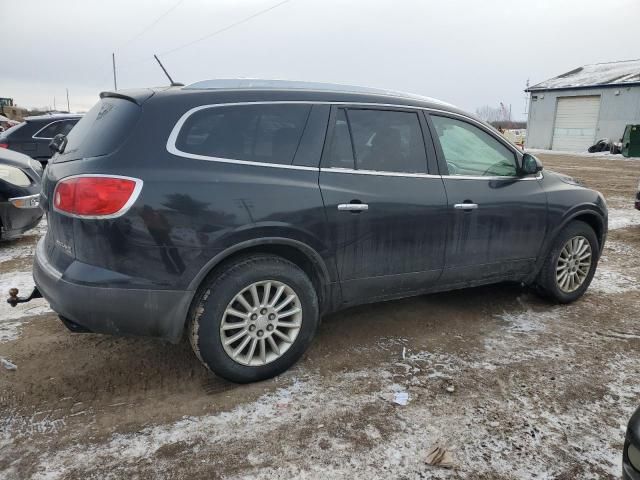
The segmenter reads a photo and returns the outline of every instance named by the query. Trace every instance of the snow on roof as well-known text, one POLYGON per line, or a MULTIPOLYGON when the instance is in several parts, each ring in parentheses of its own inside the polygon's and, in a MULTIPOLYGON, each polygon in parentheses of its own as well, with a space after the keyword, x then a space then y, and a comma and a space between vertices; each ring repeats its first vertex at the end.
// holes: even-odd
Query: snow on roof
POLYGON ((640 59, 635 60, 621 61, 586 65, 575 69, 553 78, 529 87, 526 91, 557 89, 594 87, 598 86, 613 85, 623 85, 633 83, 640 83, 640 59))

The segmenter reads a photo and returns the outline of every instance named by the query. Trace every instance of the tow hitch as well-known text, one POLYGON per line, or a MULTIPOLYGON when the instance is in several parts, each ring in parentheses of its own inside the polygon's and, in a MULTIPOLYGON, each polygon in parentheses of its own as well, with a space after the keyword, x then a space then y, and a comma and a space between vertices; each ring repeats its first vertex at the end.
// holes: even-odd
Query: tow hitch
POLYGON ((28 297, 18 297, 19 290, 16 288, 11 288, 9 291, 9 297, 7 301, 13 308, 19 303, 25 303, 37 298, 42 298, 42 294, 39 291, 37 287, 34 287, 32 291, 28 297))

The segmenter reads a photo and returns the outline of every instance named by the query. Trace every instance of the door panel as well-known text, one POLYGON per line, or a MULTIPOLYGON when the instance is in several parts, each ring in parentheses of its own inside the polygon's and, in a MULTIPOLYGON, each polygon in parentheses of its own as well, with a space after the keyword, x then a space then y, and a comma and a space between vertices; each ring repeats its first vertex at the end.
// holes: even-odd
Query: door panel
POLYGON ((31 156, 33 153, 37 151, 37 145, 35 142, 31 141, 28 141, 20 143, 20 147, 22 151, 31 156))
POLYGON ((370 110, 358 110, 354 116, 341 108, 333 110, 330 130, 320 175, 320 184, 330 236, 333 240, 337 270, 341 282, 344 302, 351 304, 423 290, 437 281, 442 271, 447 220, 446 198, 442 179, 438 176, 426 175, 427 162, 421 125, 417 113, 380 111, 380 117, 374 118, 370 110), (356 144, 351 143, 351 134, 354 130, 356 144), (403 173, 404 168, 414 171, 403 173))
POLYGON ((545 237, 547 208, 545 194, 537 180, 481 179, 461 179, 445 177, 444 182, 449 201, 449 214, 451 218, 451 231, 448 241, 443 282, 452 283, 480 280, 496 277, 508 277, 514 275, 524 275, 532 269, 545 237), (464 202, 477 204, 477 209, 469 210, 453 207, 464 202))
POLYGON ((336 263, 345 301, 351 303, 362 297, 371 298, 396 294, 403 291, 415 291, 427 287, 439 278, 444 260, 444 241, 446 229, 446 201, 441 178, 424 178, 368 175, 342 172, 323 169, 320 175, 320 183, 330 234, 334 244, 336 263), (367 210, 361 211, 340 210, 338 205, 349 204, 354 201, 367 205, 367 210))
POLYGON ((539 254, 545 237, 547 220, 547 205, 545 193, 536 177, 518 177, 516 152, 495 133, 472 121, 455 115, 429 115, 429 124, 435 144, 441 171, 448 173, 443 179, 448 200, 450 223, 442 282, 451 284, 516 277, 530 273, 539 254))

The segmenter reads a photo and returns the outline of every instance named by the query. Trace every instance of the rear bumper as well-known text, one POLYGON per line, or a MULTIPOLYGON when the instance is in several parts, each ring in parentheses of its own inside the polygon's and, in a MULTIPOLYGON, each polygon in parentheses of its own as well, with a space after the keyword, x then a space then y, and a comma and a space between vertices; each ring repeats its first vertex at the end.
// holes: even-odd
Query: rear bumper
POLYGON ((118 287, 99 285, 100 278, 105 278, 105 269, 85 264, 78 268, 80 262, 74 261, 66 270, 82 271, 84 278, 71 281, 65 277, 65 272, 60 272, 47 260, 44 237, 38 243, 34 257, 33 276, 39 290, 55 312, 81 327, 91 332, 127 336, 146 336, 163 338, 175 343, 179 341, 182 335, 189 306, 193 295, 191 291, 138 289, 126 288, 126 281, 120 281, 118 287))

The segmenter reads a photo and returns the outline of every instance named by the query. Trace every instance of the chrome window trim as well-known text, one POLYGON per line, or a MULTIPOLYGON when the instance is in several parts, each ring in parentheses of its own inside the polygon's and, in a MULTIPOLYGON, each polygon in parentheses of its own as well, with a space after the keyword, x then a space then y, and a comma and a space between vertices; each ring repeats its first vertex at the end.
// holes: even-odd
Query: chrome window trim
POLYGON ((177 156, 199 160, 223 163, 245 165, 266 167, 291 169, 296 170, 303 170, 318 171, 319 167, 315 167, 292 165, 288 165, 267 163, 244 160, 231 159, 219 157, 208 156, 184 152, 176 148, 172 150, 168 145, 167 150, 171 153, 177 156))
POLYGON ((420 178, 443 178, 439 175, 416 173, 392 172, 369 170, 359 170, 346 168, 334 167, 326 167, 320 168, 320 172, 327 173, 336 173, 353 174, 362 175, 385 176, 399 177, 420 178))
POLYGON ((33 140, 34 139, 51 140, 55 137, 39 137, 38 134, 53 124, 67 121, 74 120, 73 118, 67 118, 63 119, 55 120, 47 124, 32 135, 33 140))
POLYGON ((518 177, 516 176, 481 176, 459 175, 442 175, 443 180, 444 179, 473 180, 505 180, 522 181, 539 180, 543 178, 542 172, 540 172, 535 176, 518 177))
POLYGON ((81 219, 94 219, 96 220, 111 219, 119 217, 125 214, 133 205, 138 198, 141 192, 144 183, 143 180, 133 177, 119 175, 103 174, 77 174, 61 178, 56 185, 53 194, 52 204, 54 211, 66 216, 81 219), (134 190, 125 205, 118 211, 108 215, 82 215, 66 212, 58 209, 55 205, 55 196, 59 183, 66 180, 77 178, 97 178, 114 178, 130 180, 135 182, 134 190))
MULTIPOLYGON (((182 127, 189 117, 199 111, 205 109, 232 106, 284 104, 333 105, 396 108, 416 111, 419 110, 456 116, 464 120, 475 124, 485 131, 486 125, 466 115, 430 107, 425 107, 409 105, 387 104, 371 102, 341 102, 319 101, 273 100, 275 101, 255 101, 222 103, 201 105, 190 109, 181 116, 172 129, 167 140, 166 148, 169 153, 180 157, 206 161, 234 164, 298 170, 310 170, 331 172, 386 176, 399 176, 433 178, 483 179, 487 180, 506 179, 515 179, 511 176, 501 177, 473 176, 443 176, 424 173, 396 172, 388 172, 337 168, 327 167, 327 168, 267 163, 236 159, 217 157, 190 153, 179 150, 176 146, 176 141, 182 127)), ((521 153, 517 148, 508 143, 503 142, 493 135, 489 133, 508 148, 516 155, 521 153)), ((540 179, 537 177, 524 177, 516 180, 540 179)))

